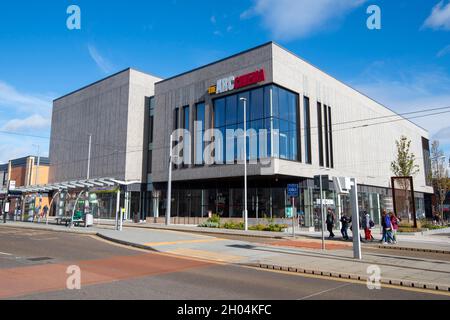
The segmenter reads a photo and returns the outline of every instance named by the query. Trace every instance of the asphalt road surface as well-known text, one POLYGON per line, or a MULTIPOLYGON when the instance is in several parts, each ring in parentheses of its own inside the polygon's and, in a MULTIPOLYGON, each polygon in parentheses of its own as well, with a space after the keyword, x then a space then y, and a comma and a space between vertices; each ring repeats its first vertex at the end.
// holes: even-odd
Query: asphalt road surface
POLYGON ((450 299, 449 294, 413 289, 403 289, 392 287, 384 287, 380 290, 369 290, 364 283, 345 280, 335 280, 314 276, 309 276, 262 270, 233 265, 219 264, 133 249, 106 242, 93 236, 0 227, 0 299, 68 299, 119 299, 124 300, 147 299, 173 299, 190 300, 227 299, 246 300, 285 299, 289 300, 328 299, 405 299, 409 300, 450 299), (66 284, 69 276, 66 269, 71 266, 78 266, 81 271, 81 290, 68 290, 66 284))

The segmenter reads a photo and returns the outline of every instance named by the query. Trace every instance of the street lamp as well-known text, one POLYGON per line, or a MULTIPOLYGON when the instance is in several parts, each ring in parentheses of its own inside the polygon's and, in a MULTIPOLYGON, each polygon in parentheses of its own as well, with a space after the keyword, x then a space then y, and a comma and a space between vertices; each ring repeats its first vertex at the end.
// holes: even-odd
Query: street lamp
POLYGON ((88 154, 87 171, 87 180, 91 179, 90 178, 90 170, 91 154, 91 148, 92 138, 92 134, 88 134, 89 138, 88 154))
POLYGON ((38 179, 40 164, 40 145, 33 144, 34 147, 37 147, 37 164, 35 178, 34 185, 38 185, 38 179))
POLYGON ((243 211, 244 219, 244 230, 248 232, 248 220, 247 199, 247 134, 246 117, 247 99, 243 97, 239 100, 243 102, 243 107, 244 117, 243 121, 244 123, 244 130, 243 128, 244 134, 244 213, 243 211))
POLYGON ((172 168, 173 164, 172 163, 173 159, 172 150, 173 138, 173 134, 170 135, 169 148, 169 168, 168 185, 167 194, 166 215, 165 222, 166 226, 167 226, 171 224, 171 202, 172 194, 171 196, 172 184, 172 168))

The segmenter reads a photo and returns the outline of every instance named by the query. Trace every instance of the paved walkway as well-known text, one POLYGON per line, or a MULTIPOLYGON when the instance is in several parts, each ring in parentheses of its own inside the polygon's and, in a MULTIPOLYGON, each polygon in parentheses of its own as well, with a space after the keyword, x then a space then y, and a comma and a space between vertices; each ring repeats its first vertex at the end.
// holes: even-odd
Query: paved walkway
MULTIPOLYGON (((136 224, 126 222, 124 226, 128 227, 148 229, 180 231, 192 233, 199 233, 204 235, 219 236, 223 235, 250 236, 262 238, 292 239, 292 232, 270 232, 250 231, 218 229, 201 228, 191 225, 173 225, 169 226, 158 224, 145 224, 147 223, 136 224)), ((399 244, 395 246, 391 248, 412 248, 428 250, 437 250, 450 252, 450 233, 442 233, 444 234, 421 235, 398 235, 399 244)), ((301 238, 310 239, 321 239, 321 232, 308 232, 297 231, 296 236, 301 238)), ((339 232, 335 232, 337 237, 332 243, 342 243, 339 232)), ((109 225, 113 225, 114 221, 101 221, 101 226, 109 225)), ((376 239, 381 239, 381 234, 374 229, 373 234, 376 239)), ((363 244, 362 245, 374 246, 379 245, 379 242, 363 244)))
POLYGON ((319 249, 320 240, 302 238, 295 241, 282 240, 279 244, 261 239, 261 243, 225 239, 218 236, 164 230, 152 228, 137 228, 125 227, 122 232, 116 231, 109 226, 69 229, 63 226, 9 222, 6 226, 32 228, 97 234, 111 240, 142 247, 146 247, 165 253, 191 257, 222 263, 232 263, 288 270, 292 271, 330 275, 338 277, 366 280, 369 275, 368 268, 374 265, 379 267, 381 271, 381 280, 389 283, 424 287, 448 291, 450 286, 450 262, 427 259, 372 253, 365 253, 362 261, 353 260, 351 244, 332 241, 326 243, 330 250, 323 252, 319 249))

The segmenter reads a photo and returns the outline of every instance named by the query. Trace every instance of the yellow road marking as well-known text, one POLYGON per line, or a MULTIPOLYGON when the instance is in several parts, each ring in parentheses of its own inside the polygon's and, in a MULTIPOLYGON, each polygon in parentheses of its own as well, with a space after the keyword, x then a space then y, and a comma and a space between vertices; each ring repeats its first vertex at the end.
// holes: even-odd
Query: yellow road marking
POLYGON ((211 238, 213 239, 204 239, 184 240, 177 241, 163 242, 159 242, 145 243, 144 245, 148 246, 152 246, 152 247, 156 246, 175 245, 181 244, 200 243, 207 243, 214 242, 223 241, 226 239, 215 238, 211 238))
POLYGON ((229 263, 236 262, 242 259, 242 256, 231 255, 220 253, 213 252, 209 251, 179 248, 165 253, 169 254, 178 255, 192 257, 200 259, 204 259, 210 261, 210 260, 214 261, 225 262, 229 263))

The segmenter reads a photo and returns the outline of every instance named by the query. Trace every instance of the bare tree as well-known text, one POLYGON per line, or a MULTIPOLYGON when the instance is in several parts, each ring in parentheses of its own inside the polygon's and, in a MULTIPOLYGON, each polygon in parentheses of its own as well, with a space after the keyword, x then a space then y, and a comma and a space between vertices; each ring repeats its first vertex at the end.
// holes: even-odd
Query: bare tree
MULTIPOLYGON (((391 169, 393 173, 396 177, 412 177, 418 174, 420 170, 418 165, 415 163, 416 159, 415 154, 410 151, 411 141, 406 136, 402 136, 396 142, 397 151, 396 160, 391 163, 391 169)), ((405 205, 406 211, 408 218, 408 223, 412 222, 411 221, 409 191, 410 187, 409 180, 405 179, 401 179, 399 183, 401 188, 405 193, 405 205)))
POLYGON ((444 153, 440 147, 439 141, 433 141, 431 151, 432 173, 432 181, 436 196, 437 196, 439 205, 439 212, 442 219, 444 216, 444 210, 443 206, 448 192, 450 189, 450 185, 449 172, 446 165, 446 158, 444 155, 444 153))

